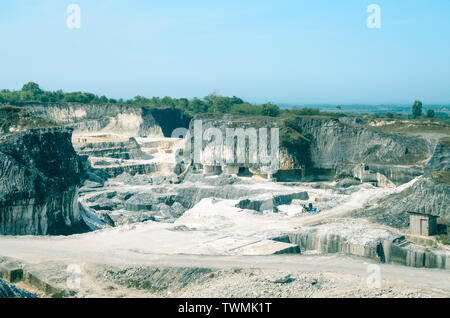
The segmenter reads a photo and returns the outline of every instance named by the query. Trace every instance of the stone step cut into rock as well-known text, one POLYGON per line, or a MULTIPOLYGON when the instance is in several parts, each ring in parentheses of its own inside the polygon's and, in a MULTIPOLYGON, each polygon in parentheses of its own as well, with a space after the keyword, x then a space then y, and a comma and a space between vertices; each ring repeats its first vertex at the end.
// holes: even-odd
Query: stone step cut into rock
POLYGON ((300 246, 302 250, 317 250, 324 253, 345 253, 381 260, 379 247, 382 242, 386 240, 394 241, 398 236, 386 230, 373 228, 354 222, 335 222, 312 227, 306 227, 296 232, 288 233, 289 241, 300 246))
POLYGON ((20 263, 10 260, 6 260, 2 262, 0 262, 0 277, 11 283, 15 283, 21 281, 23 278, 23 271, 22 266, 20 263))

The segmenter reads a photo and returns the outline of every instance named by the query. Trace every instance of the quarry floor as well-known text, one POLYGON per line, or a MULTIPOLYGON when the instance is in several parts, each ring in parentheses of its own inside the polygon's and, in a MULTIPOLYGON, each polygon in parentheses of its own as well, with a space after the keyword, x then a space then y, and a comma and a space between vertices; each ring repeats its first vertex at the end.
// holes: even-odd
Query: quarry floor
MULTIPOLYGON (((277 242, 269 239, 307 225, 313 225, 335 218, 342 217, 369 202, 374 202, 381 197, 398 189, 390 189, 378 188, 362 184, 357 191, 347 195, 332 195, 331 207, 313 215, 307 213, 291 216, 282 213, 276 214, 269 211, 260 212, 235 207, 239 200, 204 198, 173 223, 166 223, 149 221, 142 223, 128 224, 112 228, 107 228, 88 233, 68 236, 41 237, 27 236, 12 237, 8 236, 0 236, 0 255, 21 258, 31 258, 44 260, 61 259, 73 257, 90 257, 97 260, 108 259, 125 259, 132 262, 134 255, 143 255, 160 254, 164 255, 179 254, 206 255, 271 255, 288 243, 277 242)), ((292 187, 270 182, 263 182, 251 186, 266 189, 268 193, 261 196, 292 191, 292 187)), ((329 190, 313 189, 307 186, 296 186, 295 191, 307 191, 311 199, 318 196, 323 197, 328 194, 329 190)), ((142 186, 128 186, 126 191, 142 186)), ((239 187, 245 187, 250 185, 239 185, 239 187)))
MULTIPOLYGON (((450 273, 443 270, 413 268, 395 265, 380 264, 363 258, 339 254, 315 255, 223 256, 165 255, 150 254, 138 255, 130 253, 127 259, 113 258, 99 262, 90 257, 60 259, 56 261, 37 262, 34 258, 25 267, 38 277, 44 277, 53 287, 64 289, 68 280, 67 267, 75 263, 81 270, 80 283, 72 297, 205 297, 400 297, 450 297, 450 273), (379 285, 373 284, 373 273, 379 273, 379 285)), ((24 284, 17 285, 35 293, 42 297, 49 297, 46 293, 24 284)))
MULTIPOLYGON (((81 270, 81 284, 72 296, 79 297, 450 297, 450 271, 434 269, 421 269, 395 265, 382 264, 360 257, 338 254, 321 255, 314 253, 272 255, 291 244, 269 240, 271 238, 303 226, 317 224, 343 217, 368 203, 372 204, 385 195, 402 189, 377 188, 363 184, 346 194, 331 193, 326 189, 314 189, 308 184, 291 186, 276 183, 255 181, 252 185, 244 184, 237 187, 260 187, 270 194, 291 190, 308 192, 310 199, 328 197, 328 207, 315 215, 284 213, 275 214, 268 211, 261 213, 234 207, 239 200, 205 198, 173 223, 147 222, 102 229, 94 232, 64 237, 12 237, 0 236, 0 256, 19 260, 32 273, 62 290, 67 288, 68 266, 75 263, 81 270), (376 265, 375 271, 379 270, 381 284, 374 287, 370 282, 374 268, 369 265, 376 265)), ((49 295, 31 286, 19 285, 44 297, 49 295)), ((127 186, 127 191, 141 186, 127 186)), ((116 184, 118 190, 124 187, 116 184)))

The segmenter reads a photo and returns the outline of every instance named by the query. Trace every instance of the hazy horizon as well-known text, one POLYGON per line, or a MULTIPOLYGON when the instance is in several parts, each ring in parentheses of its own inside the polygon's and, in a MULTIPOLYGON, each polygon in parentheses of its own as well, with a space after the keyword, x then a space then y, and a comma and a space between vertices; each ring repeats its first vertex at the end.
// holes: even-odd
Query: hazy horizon
MULTIPOLYGON (((275 102, 268 100, 243 100, 253 104, 274 103, 282 108, 302 107, 309 108, 317 108, 326 109, 333 108, 333 109, 337 106, 341 106, 344 112, 349 110, 349 109, 369 107, 379 108, 386 107, 390 110, 397 108, 410 108, 413 104, 401 103, 382 103, 378 104, 360 103, 345 104, 335 103, 297 103, 275 102)), ((450 102, 448 103, 432 103, 422 105, 426 108, 438 109, 443 108, 450 107, 450 102)), ((48 89, 40 86, 41 89, 45 91, 56 91, 61 90, 66 93, 76 92, 64 90, 60 88, 56 89, 48 89)), ((19 87, 11 88, 0 87, 0 90, 5 89, 12 91, 20 91, 23 85, 19 87)), ((142 96, 148 98, 157 97, 162 98, 166 96, 142 96)), ((96 93, 92 91, 82 91, 88 93, 92 93, 96 94, 100 97, 101 95, 96 93)), ((207 96, 195 96, 192 98, 199 98, 201 99, 207 96)), ((124 103, 127 99, 121 97, 117 97, 117 99, 123 99, 124 103)), ((214 94, 218 94, 217 90, 210 93, 214 94)), ((186 96, 181 96, 177 98, 186 98, 186 96)), ((108 98, 113 98, 110 96, 105 96, 108 98)), ((134 98, 128 98, 131 100, 134 98)), ((166 95, 172 97, 174 96, 166 95)))

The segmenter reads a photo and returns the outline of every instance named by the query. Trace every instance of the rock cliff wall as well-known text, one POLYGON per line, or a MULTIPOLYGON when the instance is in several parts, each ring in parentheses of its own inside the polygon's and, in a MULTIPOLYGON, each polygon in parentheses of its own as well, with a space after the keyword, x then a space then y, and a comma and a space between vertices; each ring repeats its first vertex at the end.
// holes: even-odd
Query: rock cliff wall
POLYGON ((357 223, 348 222, 346 223, 330 223, 312 227, 305 227, 298 231, 288 234, 289 242, 300 245, 302 251, 307 250, 316 250, 325 253, 346 253, 376 259, 382 261, 383 259, 380 248, 380 244, 386 240, 393 241, 396 237, 395 235, 386 230, 368 227, 357 223))
POLYGON ((157 137, 165 136, 169 138, 174 128, 182 127, 187 128, 190 118, 181 111, 174 109, 148 109, 141 107, 116 104, 99 104, 92 105, 70 104, 29 105, 23 107, 33 116, 45 118, 53 121, 59 124, 72 126, 75 134, 94 132, 110 133, 121 134, 134 137, 140 136, 157 137))
POLYGON ((439 223, 450 224, 450 213, 449 209, 450 203, 450 184, 436 180, 429 177, 423 177, 402 192, 392 194, 383 199, 375 206, 359 212, 354 217, 359 217, 368 218, 373 221, 379 223, 398 228, 407 228, 409 225, 409 215, 405 211, 417 211, 441 216, 438 220, 439 223))
POLYGON ((315 118, 299 117, 291 124, 293 128, 308 137, 310 141, 307 162, 310 168, 333 169, 339 175, 353 176, 353 168, 363 162, 367 165, 372 173, 381 173, 397 184, 406 182, 423 173, 423 166, 421 162, 431 155, 431 145, 422 138, 383 133, 362 125, 354 125, 330 118, 315 118))
POLYGON ((0 234, 7 235, 29 235, 70 234, 84 231, 86 229, 79 212, 77 203, 78 189, 81 180, 81 159, 76 154, 71 143, 72 130, 68 128, 48 128, 44 129, 32 129, 19 133, 4 135, 0 137, 0 234))
MULTIPOLYGON (((424 173, 424 167, 426 160, 430 158, 433 152, 440 153, 440 148, 433 149, 433 145, 423 138, 393 134, 382 133, 370 127, 357 123, 330 118, 298 117, 289 120, 287 135, 283 130, 286 126, 282 119, 254 118, 227 115, 222 117, 198 116, 194 120, 201 120, 203 132, 210 128, 221 130, 223 137, 223 157, 231 150, 226 148, 226 128, 239 129, 253 128, 257 130, 262 127, 269 130, 273 127, 280 129, 279 157, 279 170, 304 170, 301 174, 305 180, 310 179, 312 174, 320 173, 322 179, 349 176, 358 178, 362 181, 372 181, 382 186, 405 183, 424 173), (363 162, 368 174, 363 176, 355 167, 361 166, 363 162)), ((249 163, 249 157, 244 164, 238 164, 245 167, 258 168, 262 165, 249 163)), ((204 154, 209 155, 208 141, 203 140, 204 154)), ((195 126, 191 120, 190 131, 194 136, 195 126)), ((434 168, 437 164, 436 160, 430 162, 429 166, 434 168)), ((244 150, 248 156, 249 146, 247 142, 244 150)), ((237 156, 241 150, 235 150, 237 156)))
POLYGON ((251 168, 258 172, 266 173, 275 171, 279 168, 283 169, 290 168, 291 162, 280 161, 279 150, 279 131, 274 132, 272 128, 279 130, 279 123, 273 119, 244 117, 231 115, 221 116, 201 115, 194 118, 190 123, 189 130, 191 138, 190 148, 186 155, 190 155, 190 159, 195 163, 199 163, 206 167, 219 167, 223 166, 251 168), (280 167, 280 162, 284 165, 280 167))
POLYGON ((448 138, 443 138, 437 142, 432 155, 430 159, 427 163, 424 170, 427 175, 430 175, 436 172, 441 171, 450 172, 450 137, 446 137, 448 138))

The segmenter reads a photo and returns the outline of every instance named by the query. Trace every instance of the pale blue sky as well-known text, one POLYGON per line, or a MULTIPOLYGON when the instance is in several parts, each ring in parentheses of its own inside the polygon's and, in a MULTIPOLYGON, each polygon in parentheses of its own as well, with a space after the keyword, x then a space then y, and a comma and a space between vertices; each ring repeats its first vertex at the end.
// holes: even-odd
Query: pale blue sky
POLYGON ((23 83, 34 80, 47 90, 87 91, 116 98, 131 98, 137 95, 151 96, 202 97, 215 90, 224 95, 235 95, 254 102, 270 101, 280 103, 334 103, 349 104, 412 103, 416 98, 428 103, 450 103, 450 0, 391 0, 387 1, 343 0, 288 1, 244 0, 182 0, 149 1, 135 0, 70 0, 1 0, 0 5, 0 88, 20 89, 23 83), (81 6, 81 30, 71 30, 66 27, 66 8, 72 2, 81 6), (374 3, 381 7, 381 29, 366 28, 367 6, 374 3))

